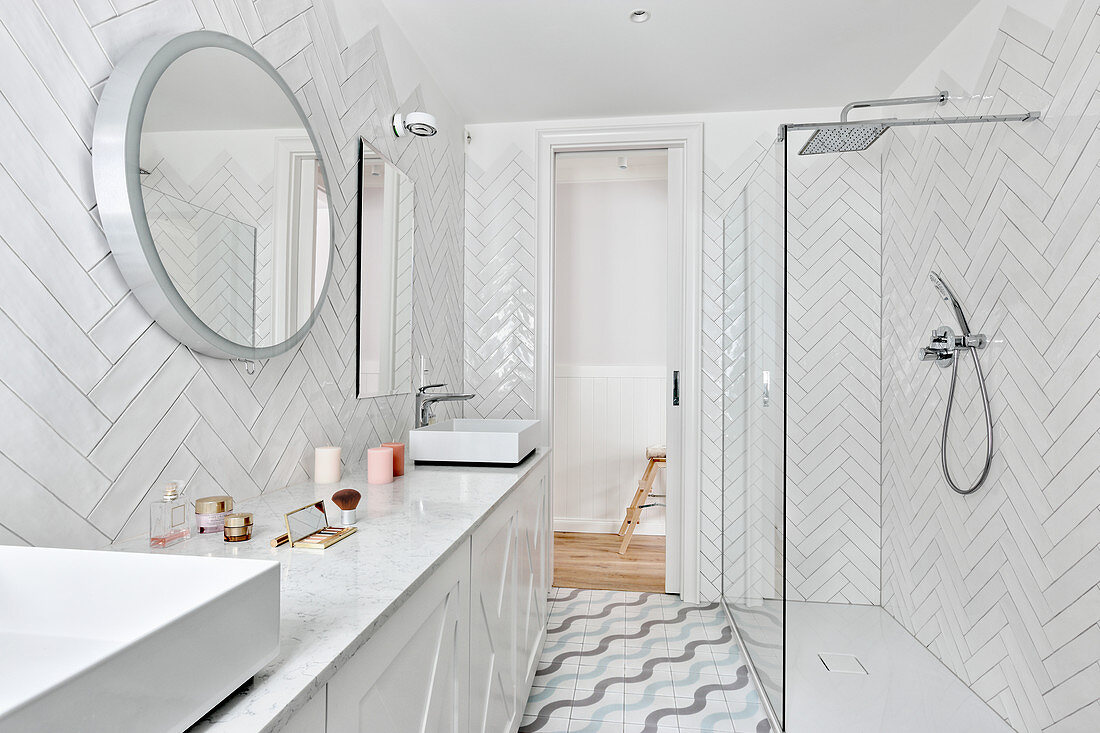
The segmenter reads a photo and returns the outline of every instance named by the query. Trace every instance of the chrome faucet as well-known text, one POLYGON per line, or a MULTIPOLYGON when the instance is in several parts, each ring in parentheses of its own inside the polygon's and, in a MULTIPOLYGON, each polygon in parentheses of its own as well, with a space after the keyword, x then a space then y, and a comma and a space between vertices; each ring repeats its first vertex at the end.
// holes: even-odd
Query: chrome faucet
POLYGON ((430 393, 426 390, 447 387, 445 383, 421 386, 416 393, 415 423, 414 428, 426 427, 434 416, 432 408, 434 403, 448 401, 462 401, 472 399, 476 395, 472 393, 430 393))

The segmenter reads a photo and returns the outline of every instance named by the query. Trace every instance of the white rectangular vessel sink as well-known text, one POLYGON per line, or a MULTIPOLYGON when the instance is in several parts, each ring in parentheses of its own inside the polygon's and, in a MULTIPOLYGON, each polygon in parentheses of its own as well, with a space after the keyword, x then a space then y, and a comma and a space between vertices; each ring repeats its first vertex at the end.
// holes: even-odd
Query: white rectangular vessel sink
POLYGON ((279 641, 279 563, 267 561, 135 553, 0 546, 0 733, 35 731, 183 731, 277 656, 279 641))
POLYGON ((453 419, 409 431, 409 448, 412 459, 418 463, 515 465, 521 462, 537 448, 540 431, 540 420, 492 419, 453 419))

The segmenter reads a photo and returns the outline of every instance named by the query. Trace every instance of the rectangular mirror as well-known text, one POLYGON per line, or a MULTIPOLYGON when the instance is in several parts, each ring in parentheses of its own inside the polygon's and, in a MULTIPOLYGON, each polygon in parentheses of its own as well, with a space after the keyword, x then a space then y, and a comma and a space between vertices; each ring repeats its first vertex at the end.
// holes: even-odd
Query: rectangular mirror
POLYGON ((412 333, 414 242, 414 188, 412 180, 375 150, 365 141, 361 139, 359 163, 357 317, 357 397, 364 398, 411 392, 413 373, 412 333))

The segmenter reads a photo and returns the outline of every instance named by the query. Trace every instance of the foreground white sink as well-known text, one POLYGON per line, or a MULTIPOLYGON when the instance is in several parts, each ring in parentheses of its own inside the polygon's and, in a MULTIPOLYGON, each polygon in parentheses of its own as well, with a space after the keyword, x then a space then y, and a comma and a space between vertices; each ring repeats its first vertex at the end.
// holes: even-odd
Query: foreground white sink
POLYGON ((540 420, 488 419, 453 419, 409 431, 409 448, 412 459, 419 463, 484 464, 517 465, 537 448, 540 434, 540 420))
POLYGON ((0 546, 0 731, 183 731, 277 656, 279 640, 279 566, 278 562, 131 553, 0 546))

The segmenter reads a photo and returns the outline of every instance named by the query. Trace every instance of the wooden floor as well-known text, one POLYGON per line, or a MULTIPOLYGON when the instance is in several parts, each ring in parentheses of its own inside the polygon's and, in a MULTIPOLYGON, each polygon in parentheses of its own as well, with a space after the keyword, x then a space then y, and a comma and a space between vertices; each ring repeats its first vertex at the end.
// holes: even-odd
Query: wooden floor
POLYGON ((554 532, 554 586, 561 587, 607 590, 665 592, 665 537, 634 535, 625 556, 617 554, 622 539, 614 534, 554 532))

